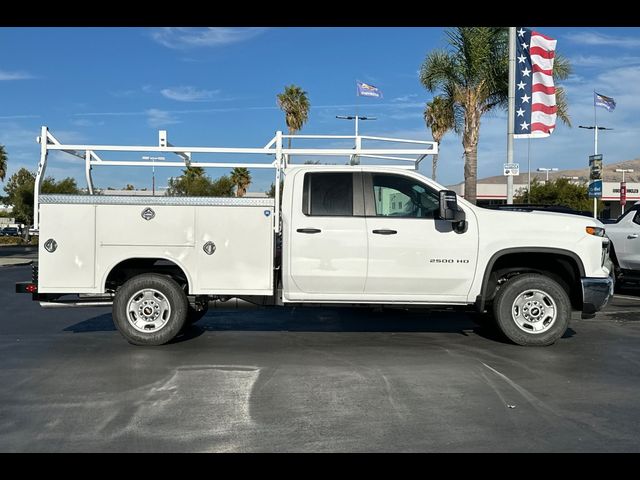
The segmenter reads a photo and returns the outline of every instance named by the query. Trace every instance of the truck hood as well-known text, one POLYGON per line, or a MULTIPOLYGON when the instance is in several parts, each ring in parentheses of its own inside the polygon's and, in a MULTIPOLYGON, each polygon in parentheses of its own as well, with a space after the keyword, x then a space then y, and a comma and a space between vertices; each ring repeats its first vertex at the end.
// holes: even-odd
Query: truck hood
POLYGON ((481 209, 476 209, 479 218, 485 219, 491 223, 498 221, 504 230, 513 230, 518 231, 524 229, 530 232, 533 227, 536 231, 555 232, 563 232, 574 231, 582 236, 585 227, 590 226, 604 227, 606 230, 606 226, 596 219, 580 215, 576 215, 556 212, 536 211, 513 211, 481 209))

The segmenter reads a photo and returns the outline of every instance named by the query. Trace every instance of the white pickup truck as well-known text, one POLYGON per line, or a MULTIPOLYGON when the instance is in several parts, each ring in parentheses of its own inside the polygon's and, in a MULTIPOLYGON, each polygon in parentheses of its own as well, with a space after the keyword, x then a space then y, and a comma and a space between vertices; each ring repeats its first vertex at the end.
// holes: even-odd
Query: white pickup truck
POLYGON ((296 140, 355 140, 355 148, 284 148, 281 131, 264 148, 173 147, 162 130, 158 146, 62 145, 44 126, 40 140, 41 156, 35 191, 35 225, 40 234, 39 261, 32 280, 15 285, 18 292, 28 292, 44 306, 112 305, 114 323, 126 340, 135 345, 162 345, 173 339, 185 325, 202 317, 210 301, 237 298, 261 305, 389 305, 406 307, 467 306, 481 314, 488 313, 504 336, 519 345, 551 345, 563 335, 575 310, 590 318, 607 303, 614 289, 608 259, 608 239, 593 219, 557 213, 495 211, 476 207, 417 171, 419 161, 436 151, 435 143, 375 137, 297 135, 296 140), (95 195, 41 195, 39 191, 49 150, 63 151, 85 159, 89 194, 93 192, 91 168, 98 165, 151 166, 148 161, 105 160, 99 152, 126 151, 177 154, 181 161, 156 162, 155 166, 179 166, 272 168, 275 172, 276 198, 139 197, 95 195), (267 154, 276 158, 270 163, 218 163, 193 161, 194 154, 238 154, 267 154), (305 155, 346 156, 347 165, 309 165, 291 162, 305 155), (419 148, 363 148, 363 141, 419 144, 419 148), (360 164, 368 160, 393 162, 395 166, 360 164), (280 206, 280 174, 285 175, 280 206))

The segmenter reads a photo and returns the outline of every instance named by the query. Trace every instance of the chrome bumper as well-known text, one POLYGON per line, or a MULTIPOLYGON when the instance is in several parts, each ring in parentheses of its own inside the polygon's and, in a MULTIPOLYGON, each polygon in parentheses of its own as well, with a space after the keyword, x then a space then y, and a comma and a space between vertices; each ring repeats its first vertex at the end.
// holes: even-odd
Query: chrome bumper
POLYGON ((608 303, 613 295, 614 285, 614 281, 611 276, 606 278, 586 277, 581 278, 583 301, 582 318, 593 318, 598 311, 608 303))

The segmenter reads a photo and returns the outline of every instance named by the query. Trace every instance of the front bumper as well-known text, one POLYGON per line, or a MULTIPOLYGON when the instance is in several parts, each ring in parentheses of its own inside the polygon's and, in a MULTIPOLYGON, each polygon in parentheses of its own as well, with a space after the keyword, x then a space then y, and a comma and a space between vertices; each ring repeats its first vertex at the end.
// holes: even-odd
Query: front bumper
POLYGON ((609 302, 613 295, 614 285, 613 276, 603 278, 591 277, 581 277, 583 301, 582 318, 593 318, 597 312, 609 302))

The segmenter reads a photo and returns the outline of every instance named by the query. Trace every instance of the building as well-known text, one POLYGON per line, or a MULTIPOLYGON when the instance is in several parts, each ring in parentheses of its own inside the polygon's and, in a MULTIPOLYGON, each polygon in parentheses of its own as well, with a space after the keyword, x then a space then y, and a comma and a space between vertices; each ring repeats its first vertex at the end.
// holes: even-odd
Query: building
MULTIPOLYGON (((640 201, 640 158, 611 164, 604 164, 601 172, 603 184, 603 192, 601 199, 604 205, 602 218, 616 218, 624 212, 620 200, 620 185, 623 174, 615 170, 626 169, 625 178, 627 190, 625 209, 629 209, 635 202, 640 201)), ((507 195, 507 176, 500 175, 477 180, 477 204, 485 205, 506 203, 507 195)), ((532 169, 530 176, 533 182, 535 178, 540 182, 545 182, 547 178, 551 181, 560 178, 566 178, 570 181, 582 184, 589 184, 589 167, 579 169, 541 173, 532 169)), ((513 194, 516 195, 521 188, 526 190, 528 182, 528 173, 520 167, 520 175, 513 176, 513 194)), ((464 197, 464 182, 447 187, 464 197)))

